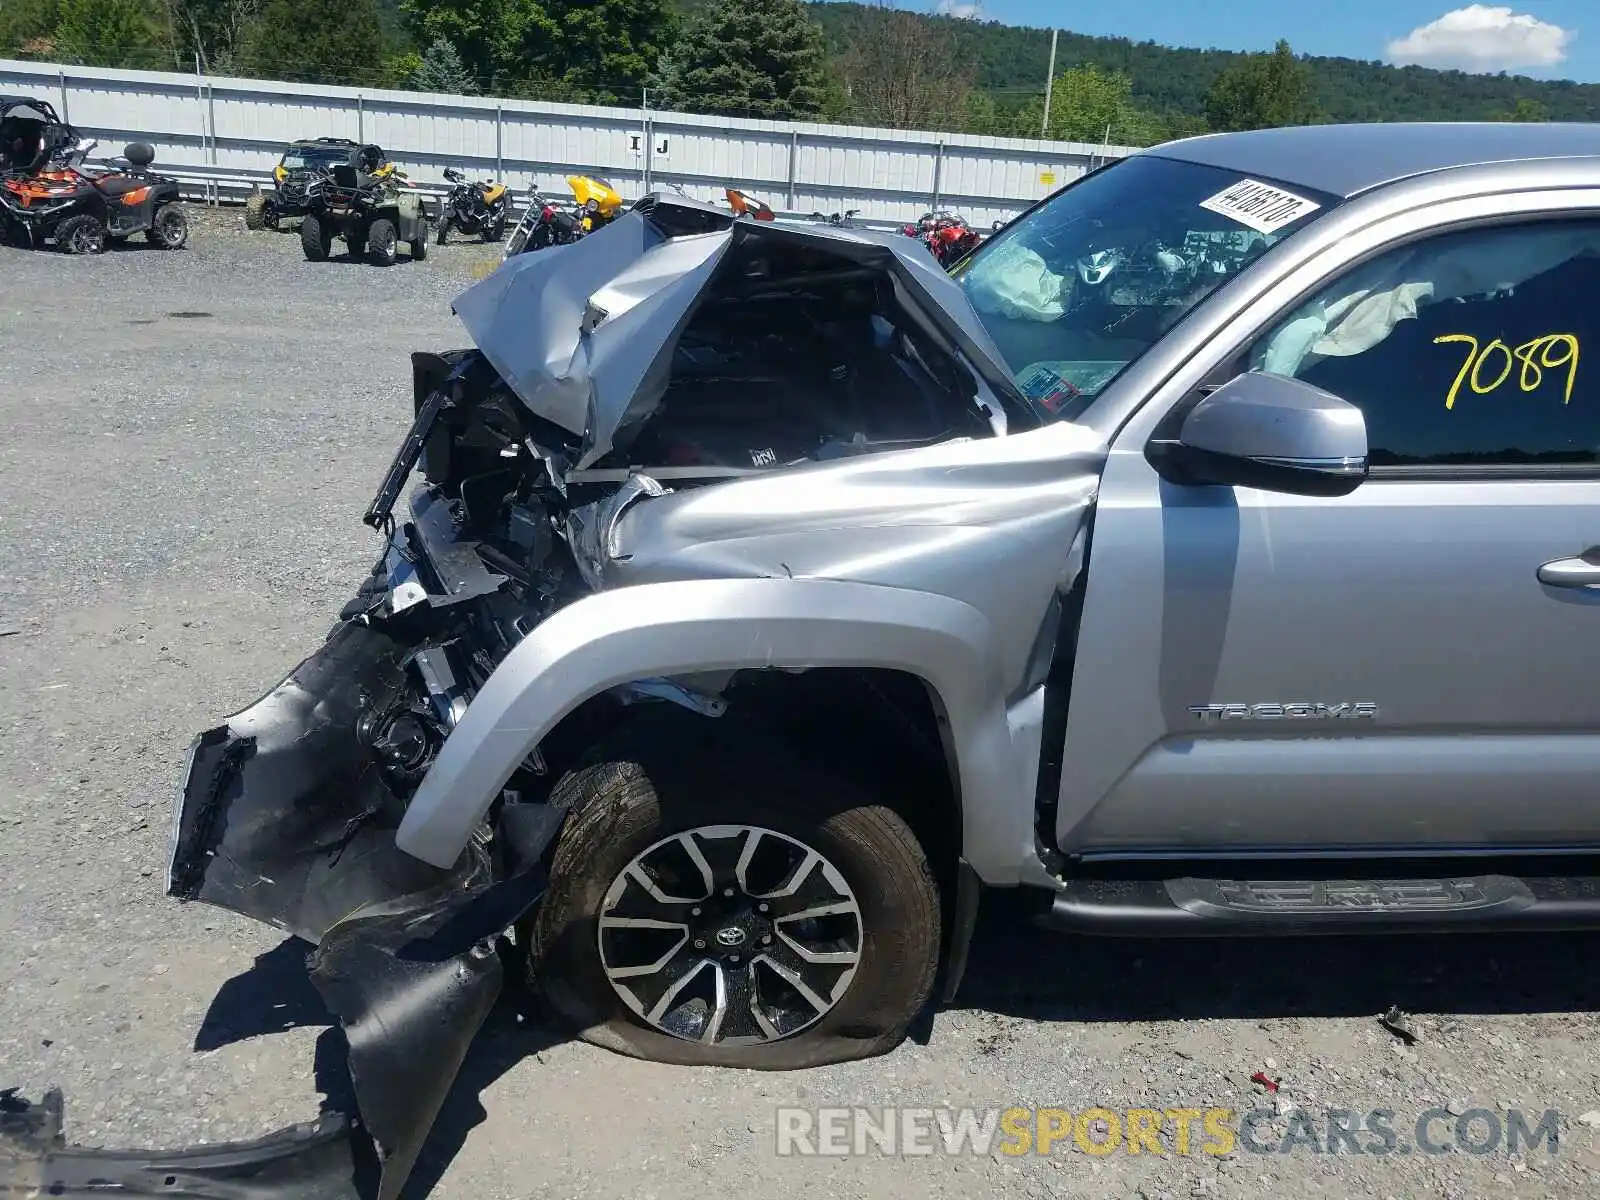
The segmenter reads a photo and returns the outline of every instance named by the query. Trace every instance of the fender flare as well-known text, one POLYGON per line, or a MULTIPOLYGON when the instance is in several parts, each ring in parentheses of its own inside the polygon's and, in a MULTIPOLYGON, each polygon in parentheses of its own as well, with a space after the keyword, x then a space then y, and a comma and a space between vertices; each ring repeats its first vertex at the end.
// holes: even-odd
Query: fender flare
POLYGON ((658 676, 733 669, 857 667, 894 669, 918 676, 931 688, 947 722, 962 815, 962 855, 988 883, 1017 882, 1020 862, 1032 848, 1033 790, 1007 721, 1006 694, 988 618, 966 603, 930 593, 863 583, 810 579, 764 578, 642 584, 584 598, 553 614, 510 652, 473 699, 420 784, 395 835, 400 850, 434 865, 454 863, 511 774, 563 718, 589 698, 621 684, 658 676))

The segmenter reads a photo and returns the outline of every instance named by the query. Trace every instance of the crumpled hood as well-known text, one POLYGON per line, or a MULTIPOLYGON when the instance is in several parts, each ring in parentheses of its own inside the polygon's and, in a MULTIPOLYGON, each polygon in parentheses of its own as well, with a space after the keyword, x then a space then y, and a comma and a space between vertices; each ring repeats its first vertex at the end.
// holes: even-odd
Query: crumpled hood
POLYGON ((495 273, 458 296, 452 307, 485 357, 531 411, 583 440, 576 468, 586 468, 615 449, 625 449, 631 435, 654 410, 666 390, 676 341, 718 270, 737 251, 786 244, 850 266, 882 267, 910 310, 955 349, 997 398, 1021 410, 1031 410, 962 290, 916 239, 868 230, 736 220, 724 210, 658 192, 604 228, 575 243, 511 257, 495 273))

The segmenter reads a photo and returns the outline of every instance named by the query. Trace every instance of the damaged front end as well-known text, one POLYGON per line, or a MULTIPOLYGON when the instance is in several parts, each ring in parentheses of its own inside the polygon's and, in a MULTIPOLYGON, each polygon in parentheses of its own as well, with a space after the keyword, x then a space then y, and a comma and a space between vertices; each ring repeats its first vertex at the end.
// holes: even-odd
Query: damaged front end
MULTIPOLYGON (((503 988, 498 938, 527 919, 545 887, 544 866, 565 814, 548 803, 552 781, 587 748, 589 727, 636 703, 675 704, 715 719, 741 669, 807 669, 809 657, 746 644, 710 655, 731 669, 632 675, 575 694, 558 734, 524 743, 512 728, 494 749, 513 747, 511 765, 484 767, 489 795, 454 798, 465 819, 419 819, 419 795, 449 741, 502 663, 555 614, 600 592, 665 581, 823 579, 944 598, 937 619, 998 642, 982 668, 985 705, 952 713, 957 727, 982 717, 1005 734, 1001 677, 1022 678, 1092 492, 1103 449, 1085 434, 1064 433, 1011 458, 961 452, 1046 423, 1049 416, 1020 393, 959 289, 915 242, 858 231, 739 221, 712 207, 656 195, 581 243, 514 258, 455 302, 476 349, 413 356, 413 423, 363 519, 385 538, 381 556, 322 646, 260 700, 194 740, 173 822, 168 894, 242 913, 312 943, 310 978, 347 1033, 359 1126, 375 1145, 381 1200, 398 1195, 471 1042, 503 988), (396 507, 416 474, 407 514, 396 507)), ((202 1157, 191 1196, 343 1195, 322 1182, 280 1191, 273 1163, 300 1155, 306 1179, 344 1173, 355 1125, 325 1124, 249 1148, 219 1148, 202 1157), (262 1160, 255 1182, 209 1189, 214 1156, 262 1160)), ((31 1156, 53 1138, 50 1105, 25 1115, 31 1156)), ((433 771, 431 805, 460 777, 433 771)), ((453 769, 479 752, 456 738, 453 769)), ((995 758, 991 778, 1015 774, 995 758)))

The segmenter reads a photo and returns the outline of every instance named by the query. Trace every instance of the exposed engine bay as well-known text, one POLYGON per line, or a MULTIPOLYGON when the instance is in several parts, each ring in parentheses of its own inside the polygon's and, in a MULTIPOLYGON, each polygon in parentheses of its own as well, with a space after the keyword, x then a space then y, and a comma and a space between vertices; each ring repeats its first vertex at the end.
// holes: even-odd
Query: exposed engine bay
MULTIPOLYGON (((412 654, 417 694, 399 723, 374 726, 373 746, 401 782, 421 774, 474 692, 511 648, 555 609, 597 587, 611 533, 628 508, 640 500, 753 475, 890 451, 1000 435, 1038 418, 1015 391, 1003 402, 926 313, 920 313, 890 264, 901 261, 892 242, 863 241, 880 259, 862 262, 811 244, 812 236, 764 225, 732 242, 679 322, 659 370, 642 378, 653 399, 632 398, 605 411, 625 414, 612 431, 566 428, 540 412, 538 388, 514 389, 483 349, 413 355, 414 424, 365 520, 390 534, 390 547, 369 583, 341 614, 346 618, 392 621, 417 604, 433 610, 472 602, 460 631, 412 654), (414 466, 425 481, 411 499, 412 520, 396 525, 393 508, 414 466)), ((559 269, 559 253, 521 257, 507 267, 559 269)), ((701 708, 705 702, 664 681, 647 690, 701 708)), ((598 324, 594 301, 586 299, 577 324, 598 324)), ((690 207, 671 214, 679 223, 701 214, 690 207)), ((694 231, 677 237, 702 242, 708 235, 694 231)))

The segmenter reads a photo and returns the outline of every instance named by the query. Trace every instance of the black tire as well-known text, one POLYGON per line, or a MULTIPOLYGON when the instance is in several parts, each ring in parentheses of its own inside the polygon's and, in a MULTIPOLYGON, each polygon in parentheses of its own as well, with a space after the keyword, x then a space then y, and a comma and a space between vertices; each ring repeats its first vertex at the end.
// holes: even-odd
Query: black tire
POLYGON ((189 232, 189 225, 186 213, 178 203, 169 203, 158 210, 153 217, 152 227, 146 233, 146 240, 158 248, 171 251, 181 249, 186 243, 189 232))
POLYGON ((58 249, 70 254, 97 254, 103 252, 108 244, 108 232, 104 223, 95 216, 85 214, 65 218, 56 228, 54 236, 58 249))
POLYGON ((416 261, 425 261, 428 251, 429 231, 426 219, 422 219, 418 236, 410 241, 409 245, 412 259, 416 261))
POLYGON ((307 214, 302 221, 300 229, 300 238, 305 259, 314 262, 322 262, 327 260, 331 251, 332 237, 330 232, 326 230, 320 218, 313 214, 307 214))
POLYGON ((551 799, 571 803, 571 814, 554 852, 550 888, 526 934, 530 982, 553 1017, 586 1041, 627 1055, 672 1064, 787 1070, 871 1057, 895 1048, 930 999, 939 957, 942 927, 939 894, 922 847, 906 822, 861 783, 768 743, 751 731, 691 717, 693 730, 672 719, 639 722, 599 751, 598 760, 572 771, 558 782, 551 799), (844 993, 816 1022, 784 1037, 746 1045, 701 1044, 657 1029, 635 1015, 607 978, 599 945, 599 917, 608 889, 636 855, 673 834, 706 826, 744 823, 785 836, 819 852, 845 880, 860 910, 860 960, 844 993))
POLYGON ((266 227, 266 206, 269 198, 264 195, 258 193, 250 196, 245 203, 244 210, 244 217, 246 228, 252 231, 258 231, 266 227))
POLYGON ((447 219, 441 219, 436 231, 436 243, 440 246, 446 245, 451 222, 447 219))
POLYGON ((390 266, 396 261, 397 233, 394 223, 386 218, 377 218, 368 227, 366 242, 366 255, 369 262, 377 266, 390 266))

